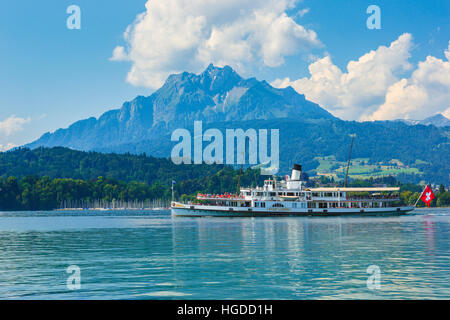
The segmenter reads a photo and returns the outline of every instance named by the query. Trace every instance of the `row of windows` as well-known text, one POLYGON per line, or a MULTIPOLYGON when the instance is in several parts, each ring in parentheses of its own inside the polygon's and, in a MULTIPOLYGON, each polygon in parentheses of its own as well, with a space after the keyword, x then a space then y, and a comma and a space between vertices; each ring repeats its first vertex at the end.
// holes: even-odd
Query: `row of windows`
MULTIPOLYGON (((294 202, 290 203, 291 202, 287 202, 283 204, 281 203, 274 203, 272 206, 272 207, 277 208, 289 207, 294 208, 305 208, 307 207, 307 203, 298 203, 294 202)), ((266 207, 266 203, 264 202, 255 202, 255 207, 259 207, 264 208, 266 207)))
POLYGON ((334 202, 326 203, 328 202, 320 202, 318 203, 308 203, 308 208, 375 208, 382 207, 380 206, 386 207, 386 203, 374 202, 361 202, 363 203, 355 202, 344 202, 340 203, 334 202))
MULTIPOLYGON (((278 195, 279 196, 298 196, 302 195, 302 196, 306 195, 304 193, 296 192, 265 192, 267 193, 261 192, 255 192, 254 191, 253 196, 260 197, 264 195, 267 196, 274 197, 278 195)), ((243 192, 243 195, 248 196, 252 195, 251 194, 251 192, 243 192)))
MULTIPOLYGON (((298 192, 267 192, 265 193, 261 191, 262 192, 253 192, 253 196, 255 196, 260 197, 264 195, 274 197, 278 195, 279 196, 300 196, 300 195, 304 196, 304 193, 298 192)), ((313 191, 312 196, 317 197, 339 197, 343 198, 345 193, 341 192, 314 192, 313 191)), ((243 195, 248 196, 252 195, 250 191, 247 191, 243 192, 243 195)))
MULTIPOLYGON (((317 208, 321 209, 334 208, 376 208, 380 207, 380 203, 378 202, 370 203, 372 202, 365 202, 361 203, 357 202, 353 203, 345 203, 329 202, 331 203, 323 202, 314 203, 316 202, 310 202, 306 203, 306 202, 301 203, 293 202, 286 202, 284 203, 275 203, 271 206, 274 208, 282 208, 286 207, 295 208, 317 208)), ((255 202, 255 207, 259 207, 264 208, 266 207, 266 202, 255 202)), ((382 202, 381 206, 387 206, 382 202)))
POLYGON ((344 197, 344 193, 342 192, 314 192, 311 194, 315 197, 344 197))

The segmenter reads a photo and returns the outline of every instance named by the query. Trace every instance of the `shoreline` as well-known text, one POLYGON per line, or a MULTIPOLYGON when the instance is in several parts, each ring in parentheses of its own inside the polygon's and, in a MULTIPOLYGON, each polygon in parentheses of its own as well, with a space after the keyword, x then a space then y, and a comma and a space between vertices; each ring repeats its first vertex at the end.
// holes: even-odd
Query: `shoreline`
MULTIPOLYGON (((170 210, 170 208, 160 207, 157 207, 153 208, 73 208, 53 209, 48 211, 121 211, 126 210, 143 211, 162 210, 170 210)), ((28 210, 31 211, 35 211, 33 210, 28 210)))
MULTIPOLYGON (((5 210, 5 211, 0 210, 0 213, 19 212, 41 212, 50 211, 48 212, 55 211, 61 212, 68 211, 151 211, 170 210, 171 208, 158 207, 156 208, 67 208, 61 209, 39 210, 19 210, 9 211, 5 210)), ((442 206, 440 207, 429 207, 431 208, 423 207, 418 207, 414 209, 446 209, 450 208, 450 206, 442 206)))

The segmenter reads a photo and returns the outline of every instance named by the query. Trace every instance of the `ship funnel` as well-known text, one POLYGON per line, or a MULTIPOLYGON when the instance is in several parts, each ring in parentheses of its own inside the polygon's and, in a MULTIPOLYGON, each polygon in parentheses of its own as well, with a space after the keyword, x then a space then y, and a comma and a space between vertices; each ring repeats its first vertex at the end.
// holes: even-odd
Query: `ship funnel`
POLYGON ((300 181, 301 174, 302 168, 302 166, 297 164, 294 164, 292 171, 291 178, 292 181, 300 181))

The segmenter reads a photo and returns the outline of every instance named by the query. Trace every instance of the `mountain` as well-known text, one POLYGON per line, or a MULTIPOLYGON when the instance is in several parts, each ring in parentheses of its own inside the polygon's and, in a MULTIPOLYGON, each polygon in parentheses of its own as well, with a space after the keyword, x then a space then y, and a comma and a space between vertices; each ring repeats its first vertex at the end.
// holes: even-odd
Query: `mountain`
POLYGON ((259 81, 254 78, 246 79, 241 78, 229 65, 222 68, 215 67, 211 63, 204 72, 198 75, 185 72, 169 76, 161 88, 148 97, 139 96, 130 102, 125 102, 120 109, 108 111, 97 119, 91 118, 76 122, 66 129, 60 129, 52 133, 45 133, 42 137, 26 146, 32 148, 43 146, 48 147, 63 146, 81 150, 99 150, 112 149, 116 146, 133 144, 145 140, 154 140, 158 141, 160 136, 174 129, 191 125, 194 120, 201 120, 205 123, 234 121, 241 120, 266 120, 282 118, 301 119, 335 119, 332 115, 316 104, 305 99, 304 95, 299 94, 291 87, 280 89, 276 89, 264 81, 259 81))
POLYGON ((423 120, 419 120, 399 119, 393 121, 395 121, 402 122, 408 125, 419 125, 417 124, 426 125, 433 125, 437 127, 443 127, 450 126, 450 119, 449 119, 442 114, 437 114, 435 115, 427 118, 423 120))
POLYGON ((447 160, 450 153, 450 127, 408 125, 398 121, 383 121, 367 122, 343 121, 333 116, 318 105, 307 100, 292 88, 276 89, 265 81, 259 81, 254 78, 244 79, 228 66, 221 68, 210 65, 205 71, 198 75, 186 72, 169 76, 163 86, 148 97, 140 96, 131 101, 124 103, 120 109, 108 111, 98 118, 90 118, 76 122, 68 128, 45 134, 40 138, 26 146, 30 148, 62 146, 83 151, 145 154, 157 157, 169 157, 176 142, 171 142, 171 134, 177 127, 192 130, 194 120, 203 120, 203 131, 209 128, 218 128, 224 135, 226 129, 278 129, 280 136, 280 174, 288 173, 293 163, 300 163, 312 175, 321 173, 321 159, 332 156, 339 162, 347 161, 350 142, 349 134, 357 133, 352 157, 376 162, 364 169, 370 170, 376 166, 389 174, 396 175, 400 180, 410 182, 425 181, 450 184, 450 165, 447 160), (388 164, 400 161, 404 170, 399 170, 388 164))
POLYGON ((432 116, 420 121, 419 124, 428 125, 433 125, 439 127, 441 127, 450 126, 450 119, 441 114, 437 114, 433 116, 432 116))

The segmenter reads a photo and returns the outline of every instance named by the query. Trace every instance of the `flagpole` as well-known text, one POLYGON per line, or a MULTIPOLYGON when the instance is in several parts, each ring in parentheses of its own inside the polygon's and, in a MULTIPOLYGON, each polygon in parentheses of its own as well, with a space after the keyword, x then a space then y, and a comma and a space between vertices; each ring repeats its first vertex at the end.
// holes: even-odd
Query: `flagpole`
POLYGON ((172 202, 174 202, 174 183, 173 179, 171 184, 172 198, 172 202))
POLYGON ((419 196, 414 205, 415 208, 419 200, 422 196, 425 190, 428 185, 429 184, 426 184, 422 192, 419 196))

